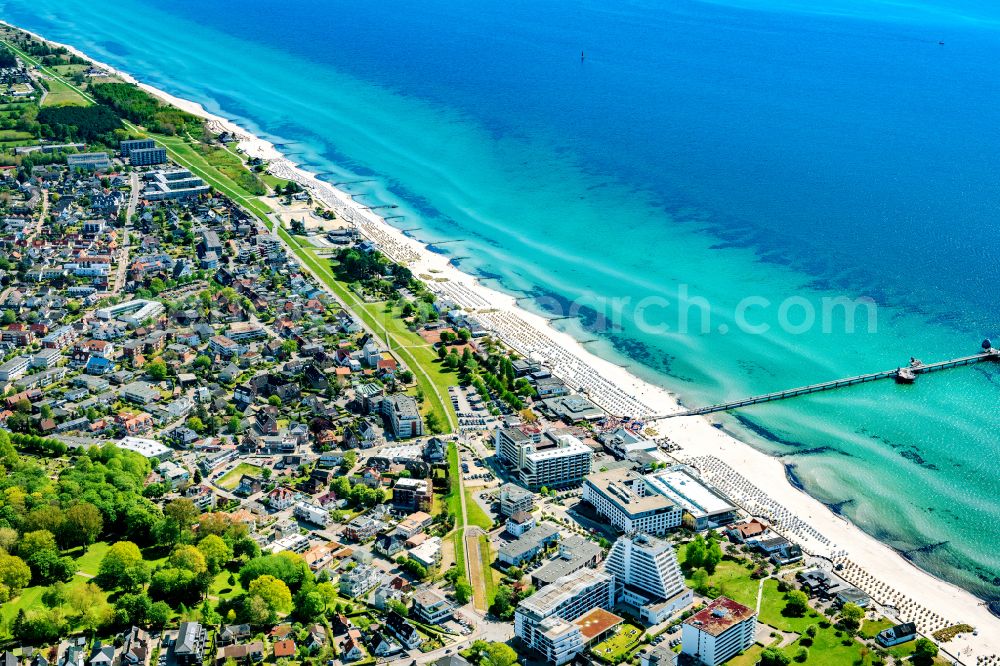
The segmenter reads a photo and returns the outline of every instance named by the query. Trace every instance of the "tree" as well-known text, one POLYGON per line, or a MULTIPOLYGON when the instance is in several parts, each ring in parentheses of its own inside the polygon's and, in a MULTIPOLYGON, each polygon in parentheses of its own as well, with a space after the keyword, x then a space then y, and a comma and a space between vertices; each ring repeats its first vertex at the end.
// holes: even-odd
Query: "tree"
POLYGON ((11 309, 7 309, 3 311, 2 316, 0 316, 0 324, 5 325, 13 324, 17 321, 17 316, 15 312, 11 309))
POLYGON ((497 589, 493 605, 491 609, 494 615, 503 620, 509 620, 513 615, 516 596, 511 586, 505 585, 500 585, 497 589))
POLYGON ((152 603, 148 596, 143 593, 135 593, 133 594, 123 594, 115 601, 114 608, 114 613, 115 623, 119 625, 128 625, 147 626, 147 621, 149 613, 151 609, 152 603))
POLYGON ((517 658, 517 654, 511 647, 504 643, 498 642, 491 642, 486 646, 482 652, 482 658, 480 662, 481 666, 510 666, 516 662, 517 658))
POLYGON ((685 548, 684 567, 688 569, 697 569, 704 565, 706 554, 706 544, 704 539, 699 533, 685 548))
POLYGON ((67 593, 67 603, 74 612, 77 618, 76 622, 81 628, 94 632, 110 622, 113 611, 104 594, 93 582, 87 582, 82 585, 71 587, 67 593))
POLYGON ((104 525, 102 514, 94 505, 87 502, 80 502, 67 509, 63 526, 64 535, 63 542, 73 545, 89 546, 94 543, 103 531, 104 525))
POLYGON ((703 568, 699 568, 694 571, 692 575, 692 588, 699 594, 705 595, 709 590, 709 577, 707 571, 703 568))
POLYGON ((223 539, 216 535, 211 534, 198 541, 197 548, 202 554, 207 565, 209 573, 217 574, 227 562, 231 560, 233 555, 232 550, 229 546, 223 539))
POLYGON ((197 356, 193 362, 193 366, 195 369, 206 370, 212 366, 212 359, 206 355, 202 354, 197 356))
POLYGON ((162 601, 157 601, 152 604, 147 616, 147 626, 152 629, 161 629, 168 621, 172 613, 169 605, 162 601))
POLYGON ((760 657, 759 666, 788 666, 790 663, 790 658, 781 652, 773 648, 767 648, 762 651, 760 657))
POLYGON ((197 507, 190 499, 182 498, 178 498, 167 504, 164 508, 164 515, 175 523, 179 533, 183 535, 187 533, 196 521, 200 511, 197 507))
POLYGON ((314 586, 310 588, 303 587, 295 596, 293 600, 293 612, 296 618, 304 623, 313 621, 324 613, 326 608, 326 604, 324 599, 314 586))
POLYGON ((790 616, 797 617, 803 617, 808 611, 808 597, 805 592, 798 590, 793 590, 786 595, 786 604, 784 609, 784 613, 790 616))
POLYGON ((714 539, 708 543, 708 546, 704 556, 703 566, 710 575, 714 573, 719 562, 721 561, 723 553, 720 544, 714 539))
POLYGON ((463 577, 459 577, 455 582, 454 586, 456 599, 460 605, 465 605, 471 600, 473 593, 473 589, 467 580, 463 577))
POLYGON ((927 666, 932 664, 939 651, 938 646, 930 640, 926 638, 920 638, 915 643, 912 661, 919 666, 927 666))
POLYGON ((31 571, 27 564, 19 557, 0 552, 0 603, 4 603, 18 595, 23 588, 27 586, 31 578, 31 571))
POLYGON ((163 381, 167 376, 167 367, 165 363, 162 359, 155 359, 146 365, 145 368, 146 374, 155 381, 163 381))
POLYGON ((861 622, 864 617, 864 610, 855 604, 851 603, 845 603, 841 610, 840 616, 843 626, 849 630, 856 631, 860 626, 861 622))
POLYGON ((250 583, 248 590, 248 597, 258 597, 263 599, 273 618, 279 612, 290 612, 293 607, 291 593, 287 584, 283 581, 270 575, 264 575, 257 578, 250 583))
POLYGON ((55 551, 58 555, 58 547, 54 535, 47 530, 35 530, 37 531, 28 532, 23 535, 20 542, 17 546, 17 554, 25 560, 29 560, 33 556, 42 551, 55 551))
POLYGON ((177 545, 168 558, 168 564, 173 567, 186 570, 198 575, 208 571, 208 566, 205 557, 199 549, 190 545, 177 545))
POLYGON ((137 545, 128 541, 120 541, 110 546, 99 566, 97 580, 105 589, 112 589, 121 588, 127 591, 136 590, 150 580, 148 568, 137 545))
POLYGON ((271 395, 268 399, 268 404, 275 407, 280 408, 282 404, 281 398, 277 395, 271 395))

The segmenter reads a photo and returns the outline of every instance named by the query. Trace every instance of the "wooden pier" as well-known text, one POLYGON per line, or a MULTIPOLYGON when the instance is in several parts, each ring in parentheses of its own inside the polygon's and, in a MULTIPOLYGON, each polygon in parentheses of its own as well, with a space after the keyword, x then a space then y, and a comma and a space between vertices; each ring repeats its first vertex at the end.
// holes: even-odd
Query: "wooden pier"
POLYGON ((719 404, 651 417, 647 420, 676 417, 700 415, 730 410, 763 403, 771 402, 886 379, 893 379, 900 383, 912 383, 917 375, 990 361, 1000 363, 1000 350, 987 346, 984 342, 984 352, 972 355, 933 363, 925 364, 914 359, 906 366, 894 369, 829 381, 719 404))

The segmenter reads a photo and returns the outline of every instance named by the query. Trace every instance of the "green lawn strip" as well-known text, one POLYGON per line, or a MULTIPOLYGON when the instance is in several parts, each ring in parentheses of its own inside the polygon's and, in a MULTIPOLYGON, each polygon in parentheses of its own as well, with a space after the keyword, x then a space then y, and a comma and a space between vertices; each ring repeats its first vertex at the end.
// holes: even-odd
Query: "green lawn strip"
POLYGON ((807 612, 805 616, 801 617, 788 616, 783 613, 786 603, 785 594, 778 590, 778 581, 774 579, 769 579, 764 582, 764 587, 759 617, 760 621, 782 631, 802 634, 808 626, 817 624, 824 618, 814 611, 807 612))
POLYGON ((893 627, 895 623, 885 618, 880 619, 875 621, 869 620, 864 621, 858 634, 865 638, 875 638, 876 635, 883 630, 893 627))
POLYGON ((760 661, 760 655, 764 648, 760 644, 755 644, 741 654, 734 657, 727 662, 727 666, 754 666, 760 661))
MULTIPOLYGON (((808 646, 809 654, 806 664, 870 664, 873 655, 869 655, 863 662, 861 658, 861 650, 863 646, 844 632, 840 632, 831 626, 825 629, 819 629, 814 639, 812 645, 808 646)), ((781 650, 790 657, 794 657, 801 647, 801 638, 781 650)))
POLYGON ((215 576, 209 588, 209 594, 222 598, 236 597, 244 592, 238 576, 234 576, 235 580, 233 584, 229 584, 229 577, 233 575, 231 571, 224 570, 215 576))
POLYGON ((42 106, 54 106, 67 105, 86 106, 92 103, 84 98, 74 89, 60 79, 50 78, 45 80, 49 88, 42 102, 42 106))
POLYGON ((464 519, 461 507, 461 490, 459 462, 459 457, 457 446, 454 442, 449 442, 448 447, 449 479, 449 491, 444 498, 448 505, 450 511, 455 518, 455 527, 458 528, 464 526, 464 519))
POLYGON ((487 531, 491 529, 493 525, 493 521, 482 508, 475 498, 473 490, 465 489, 466 509, 469 524, 477 526, 487 531))
POLYGON ((86 552, 74 551, 67 553, 71 556, 76 556, 77 571, 93 576, 97 575, 100 563, 110 546, 108 542, 98 542, 88 547, 86 552))
POLYGON ((482 572, 487 600, 487 607, 492 606, 495 598, 497 587, 492 566, 493 559, 488 535, 482 534, 479 537, 479 548, 482 572))
MULTIPOLYGON (((753 572, 746 567, 731 561, 723 560, 717 566, 716 570, 709 578, 709 584, 719 590, 721 595, 755 609, 759 580, 752 579, 749 575, 753 572)), ((683 558, 684 549, 682 547, 678 553, 679 560, 683 558)), ((691 572, 686 572, 688 583, 692 581, 691 572)))
POLYGON ((236 488, 242 475, 246 474, 253 475, 260 473, 261 469, 260 467, 246 463, 240 463, 236 467, 219 479, 216 483, 219 487, 229 490, 236 488))
POLYGON ((465 555, 463 531, 459 530, 455 530, 452 534, 452 540, 455 553, 455 565, 460 573, 465 576, 466 572, 465 559, 465 555))

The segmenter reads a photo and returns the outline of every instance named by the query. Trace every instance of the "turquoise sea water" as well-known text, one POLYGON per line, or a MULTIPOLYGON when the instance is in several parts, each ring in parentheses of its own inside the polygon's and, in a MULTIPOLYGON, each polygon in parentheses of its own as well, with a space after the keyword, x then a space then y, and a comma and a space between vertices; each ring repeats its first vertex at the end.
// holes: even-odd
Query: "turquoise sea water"
MULTIPOLYGON (((697 405, 901 365, 913 355, 933 361, 975 352, 984 337, 1000 337, 997 219, 1000 124, 997 117, 1000 7, 984 2, 899 3, 834 0, 559 2, 549 0, 466 3, 394 0, 378 3, 307 0, 264 2, 0 0, 0 18, 70 44, 174 94, 195 100, 279 144, 284 151, 330 182, 368 180, 350 188, 367 202, 400 204, 400 225, 425 241, 462 241, 439 246, 462 267, 521 297, 525 307, 574 318, 555 321, 601 353, 697 405), (872 299, 878 313, 871 330, 863 303, 850 333, 840 311, 823 327, 823 298, 872 299), (768 324, 767 333, 750 333, 736 318, 742 302, 749 324, 768 324), (808 309, 817 314, 816 324, 800 326, 808 309), (703 303, 712 309, 702 328, 703 303)), ((999 504, 1000 375, 994 367, 979 366, 928 376, 909 388, 880 383, 745 410, 719 419, 741 437, 782 458, 807 490, 871 533, 906 553, 919 565, 990 600, 1000 599, 999 504)))

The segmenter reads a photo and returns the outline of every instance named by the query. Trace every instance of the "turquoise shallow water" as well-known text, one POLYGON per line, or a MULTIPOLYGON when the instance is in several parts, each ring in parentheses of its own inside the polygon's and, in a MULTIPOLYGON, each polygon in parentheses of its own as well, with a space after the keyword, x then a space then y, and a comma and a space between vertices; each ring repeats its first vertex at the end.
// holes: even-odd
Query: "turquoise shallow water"
MULTIPOLYGON (((974 352, 983 337, 998 336, 997 150, 1000 146, 996 107, 999 9, 985 3, 759 2, 506 2, 456 6, 442 1, 358 3, 295 0, 279 10, 261 0, 87 3, 76 0, 0 0, 0 17, 86 51, 150 83, 239 121, 330 181, 372 179, 352 188, 370 202, 399 203, 403 226, 425 241, 461 240, 441 246, 460 266, 521 297, 524 307, 576 317, 555 322, 607 356, 697 405, 896 366, 916 355, 932 361, 974 352), (873 331, 860 314, 851 333, 837 314, 823 327, 823 298, 871 298, 878 308, 873 331), (750 297, 745 323, 770 326, 763 335, 741 329, 736 313, 750 297), (818 322, 796 331, 806 309, 816 312, 818 322), (701 298, 712 310, 702 329, 701 298)), ((927 569, 992 600, 1000 593, 998 442, 998 369, 982 366, 928 376, 909 388, 882 383, 747 409, 721 419, 727 428, 788 462, 803 487, 927 569)))

